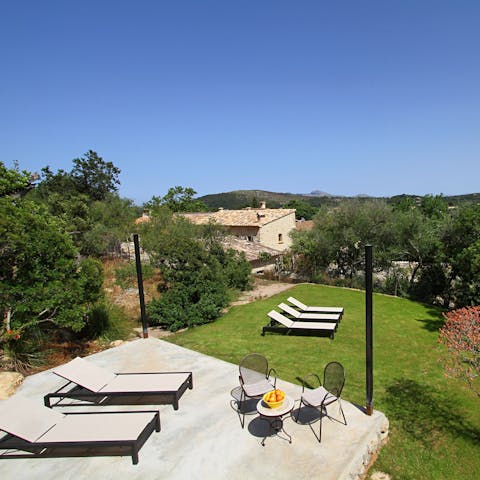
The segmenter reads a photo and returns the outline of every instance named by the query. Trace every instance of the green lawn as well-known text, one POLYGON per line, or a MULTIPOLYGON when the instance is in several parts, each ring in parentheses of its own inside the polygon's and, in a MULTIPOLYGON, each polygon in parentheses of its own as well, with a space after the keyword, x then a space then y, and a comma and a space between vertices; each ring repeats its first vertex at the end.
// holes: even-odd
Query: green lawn
MULTIPOLYGON (((386 414, 390 422, 389 440, 371 471, 378 470, 390 473, 394 479, 451 479, 480 478, 480 400, 459 381, 446 378, 439 362, 440 352, 437 342, 437 332, 443 321, 439 309, 403 299, 374 294, 374 407, 386 414)), ((338 360, 346 367, 347 377, 343 398, 359 404, 365 405, 365 292, 317 285, 298 285, 288 292, 250 304, 234 307, 225 315, 214 323, 193 328, 169 338, 171 342, 236 364, 248 352, 260 352, 266 355, 283 380, 299 383, 298 378, 309 372, 321 372, 326 362, 338 360), (267 312, 286 299, 290 294, 311 305, 344 306, 345 313, 334 340, 322 337, 289 336, 267 333, 265 337, 260 336, 261 327, 267 323, 267 312)))

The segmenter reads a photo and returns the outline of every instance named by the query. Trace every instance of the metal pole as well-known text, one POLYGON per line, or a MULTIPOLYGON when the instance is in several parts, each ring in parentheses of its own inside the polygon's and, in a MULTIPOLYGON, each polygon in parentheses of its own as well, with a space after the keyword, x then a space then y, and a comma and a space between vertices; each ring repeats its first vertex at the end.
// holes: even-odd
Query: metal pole
POLYGON ((133 237, 134 241, 135 255, 137 278, 139 297, 141 316, 143 338, 148 338, 147 318, 146 315, 144 296, 143 282, 139 242, 138 234, 134 234, 133 237))
POLYGON ((365 275, 366 313, 366 411, 367 415, 373 415, 373 283, 372 278, 373 276, 372 245, 365 245, 365 275))

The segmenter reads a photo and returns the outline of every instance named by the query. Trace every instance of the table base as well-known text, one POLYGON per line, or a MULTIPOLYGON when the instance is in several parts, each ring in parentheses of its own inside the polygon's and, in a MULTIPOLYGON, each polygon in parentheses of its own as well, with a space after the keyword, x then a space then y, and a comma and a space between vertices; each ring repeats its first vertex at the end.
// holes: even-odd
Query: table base
MULTIPOLYGON (((287 433, 283 427, 283 423, 284 423, 282 418, 269 418, 264 416, 260 416, 260 419, 264 420, 269 424, 270 430, 276 431, 275 435, 287 441, 291 444, 292 442, 292 437, 287 433), (279 434, 282 432, 288 439, 279 434)), ((268 435, 263 438, 261 445, 265 447, 265 441, 269 435, 268 435)))

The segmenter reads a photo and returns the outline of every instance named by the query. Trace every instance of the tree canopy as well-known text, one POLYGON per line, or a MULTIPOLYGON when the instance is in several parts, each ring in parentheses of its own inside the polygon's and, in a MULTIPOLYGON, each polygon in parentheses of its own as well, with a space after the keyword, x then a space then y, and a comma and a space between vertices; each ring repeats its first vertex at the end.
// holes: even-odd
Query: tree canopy
POLYGON ((83 157, 74 159, 73 162, 74 166, 71 172, 72 177, 76 183, 79 192, 84 193, 94 200, 104 200, 109 193, 116 192, 120 183, 118 177, 121 172, 112 162, 105 162, 95 151, 89 150, 83 157))
POLYGON ((33 187, 33 183, 37 178, 37 176, 25 170, 20 171, 17 163, 15 163, 14 168, 10 169, 5 166, 3 162, 0 161, 0 197, 12 195, 19 195, 24 194, 33 187))
POLYGON ((430 302, 440 301, 446 306, 451 304, 459 307, 480 304, 480 206, 466 204, 449 211, 442 196, 427 196, 418 202, 412 202, 410 198, 401 198, 391 205, 379 200, 345 202, 334 208, 322 207, 314 219, 313 230, 294 232, 292 250, 296 256, 297 273, 313 281, 325 281, 343 285, 362 286, 363 254, 363 245, 370 243, 375 246, 375 266, 378 273, 378 288, 390 293, 401 293, 420 300, 430 302))
MULTIPOLYGON (((42 337, 53 335, 62 329, 79 332, 89 324, 92 312, 103 296, 102 285, 103 281, 102 266, 97 259, 80 257, 78 245, 86 246, 89 237, 100 222, 107 228, 107 196, 102 201, 93 199, 86 193, 79 190, 79 184, 72 174, 61 170, 55 174, 47 167, 43 171, 43 178, 38 185, 33 185, 36 176, 26 171, 20 171, 16 165, 14 169, 8 169, 0 163, 0 183, 1 187, 0 206, 0 312, 3 320, 0 326, 0 347, 8 353, 8 358, 24 366, 24 358, 28 358, 42 350, 42 337)), ((111 204, 119 203, 110 217, 117 220, 125 216, 124 204, 117 196, 109 199, 111 204)), ((115 233, 113 225, 108 224, 108 236, 115 233)))
POLYGON ((38 203, 44 204, 52 215, 60 218, 64 221, 66 230, 72 235, 75 244, 79 249, 81 254, 99 257, 106 254, 119 251, 121 241, 126 241, 129 235, 133 221, 139 214, 139 208, 134 205, 132 201, 120 198, 116 192, 119 181, 118 176, 121 171, 110 162, 106 162, 95 151, 89 150, 84 156, 73 160, 73 168, 69 171, 61 169, 54 173, 48 166, 42 169, 41 179, 36 188, 29 193, 28 198, 38 203))
POLYGON ((101 271, 85 271, 77 259, 78 253, 70 236, 64 230, 64 226, 61 220, 49 214, 43 206, 26 200, 16 201, 3 197, 0 201, 0 251, 1 255, 0 274, 1 289, 0 298, 0 307, 4 319, 8 318, 9 329, 24 332, 46 322, 78 331, 85 325, 87 309, 101 296, 101 271))
POLYGON ((145 208, 151 210, 163 206, 168 207, 173 212, 194 212, 207 211, 207 206, 201 201, 194 198, 197 192, 193 188, 189 187, 176 186, 170 188, 167 193, 162 197, 153 196, 151 200, 145 204, 145 208))

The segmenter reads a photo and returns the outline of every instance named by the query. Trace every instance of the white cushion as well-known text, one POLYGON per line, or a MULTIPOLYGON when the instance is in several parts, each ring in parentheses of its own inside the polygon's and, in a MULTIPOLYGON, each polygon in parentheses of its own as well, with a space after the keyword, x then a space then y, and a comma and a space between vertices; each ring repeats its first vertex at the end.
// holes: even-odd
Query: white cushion
POLYGON ((323 386, 321 386, 315 389, 305 391, 302 395, 302 399, 307 403, 312 406, 316 407, 321 405, 322 403, 327 404, 331 403, 338 398, 326 390, 323 386))
POLYGON ((85 388, 93 392, 97 392, 110 382, 116 377, 116 374, 94 364, 79 357, 76 357, 75 359, 61 366, 57 367, 53 370, 54 373, 85 388))
POLYGON ((61 413, 46 407, 39 403, 15 395, 0 402, 0 429, 30 442, 34 442, 57 424, 62 422, 65 416, 61 413))
POLYGON ((273 389, 274 387, 266 379, 259 382, 252 384, 244 384, 243 386, 244 392, 245 390, 246 395, 252 397, 262 395, 273 389))

